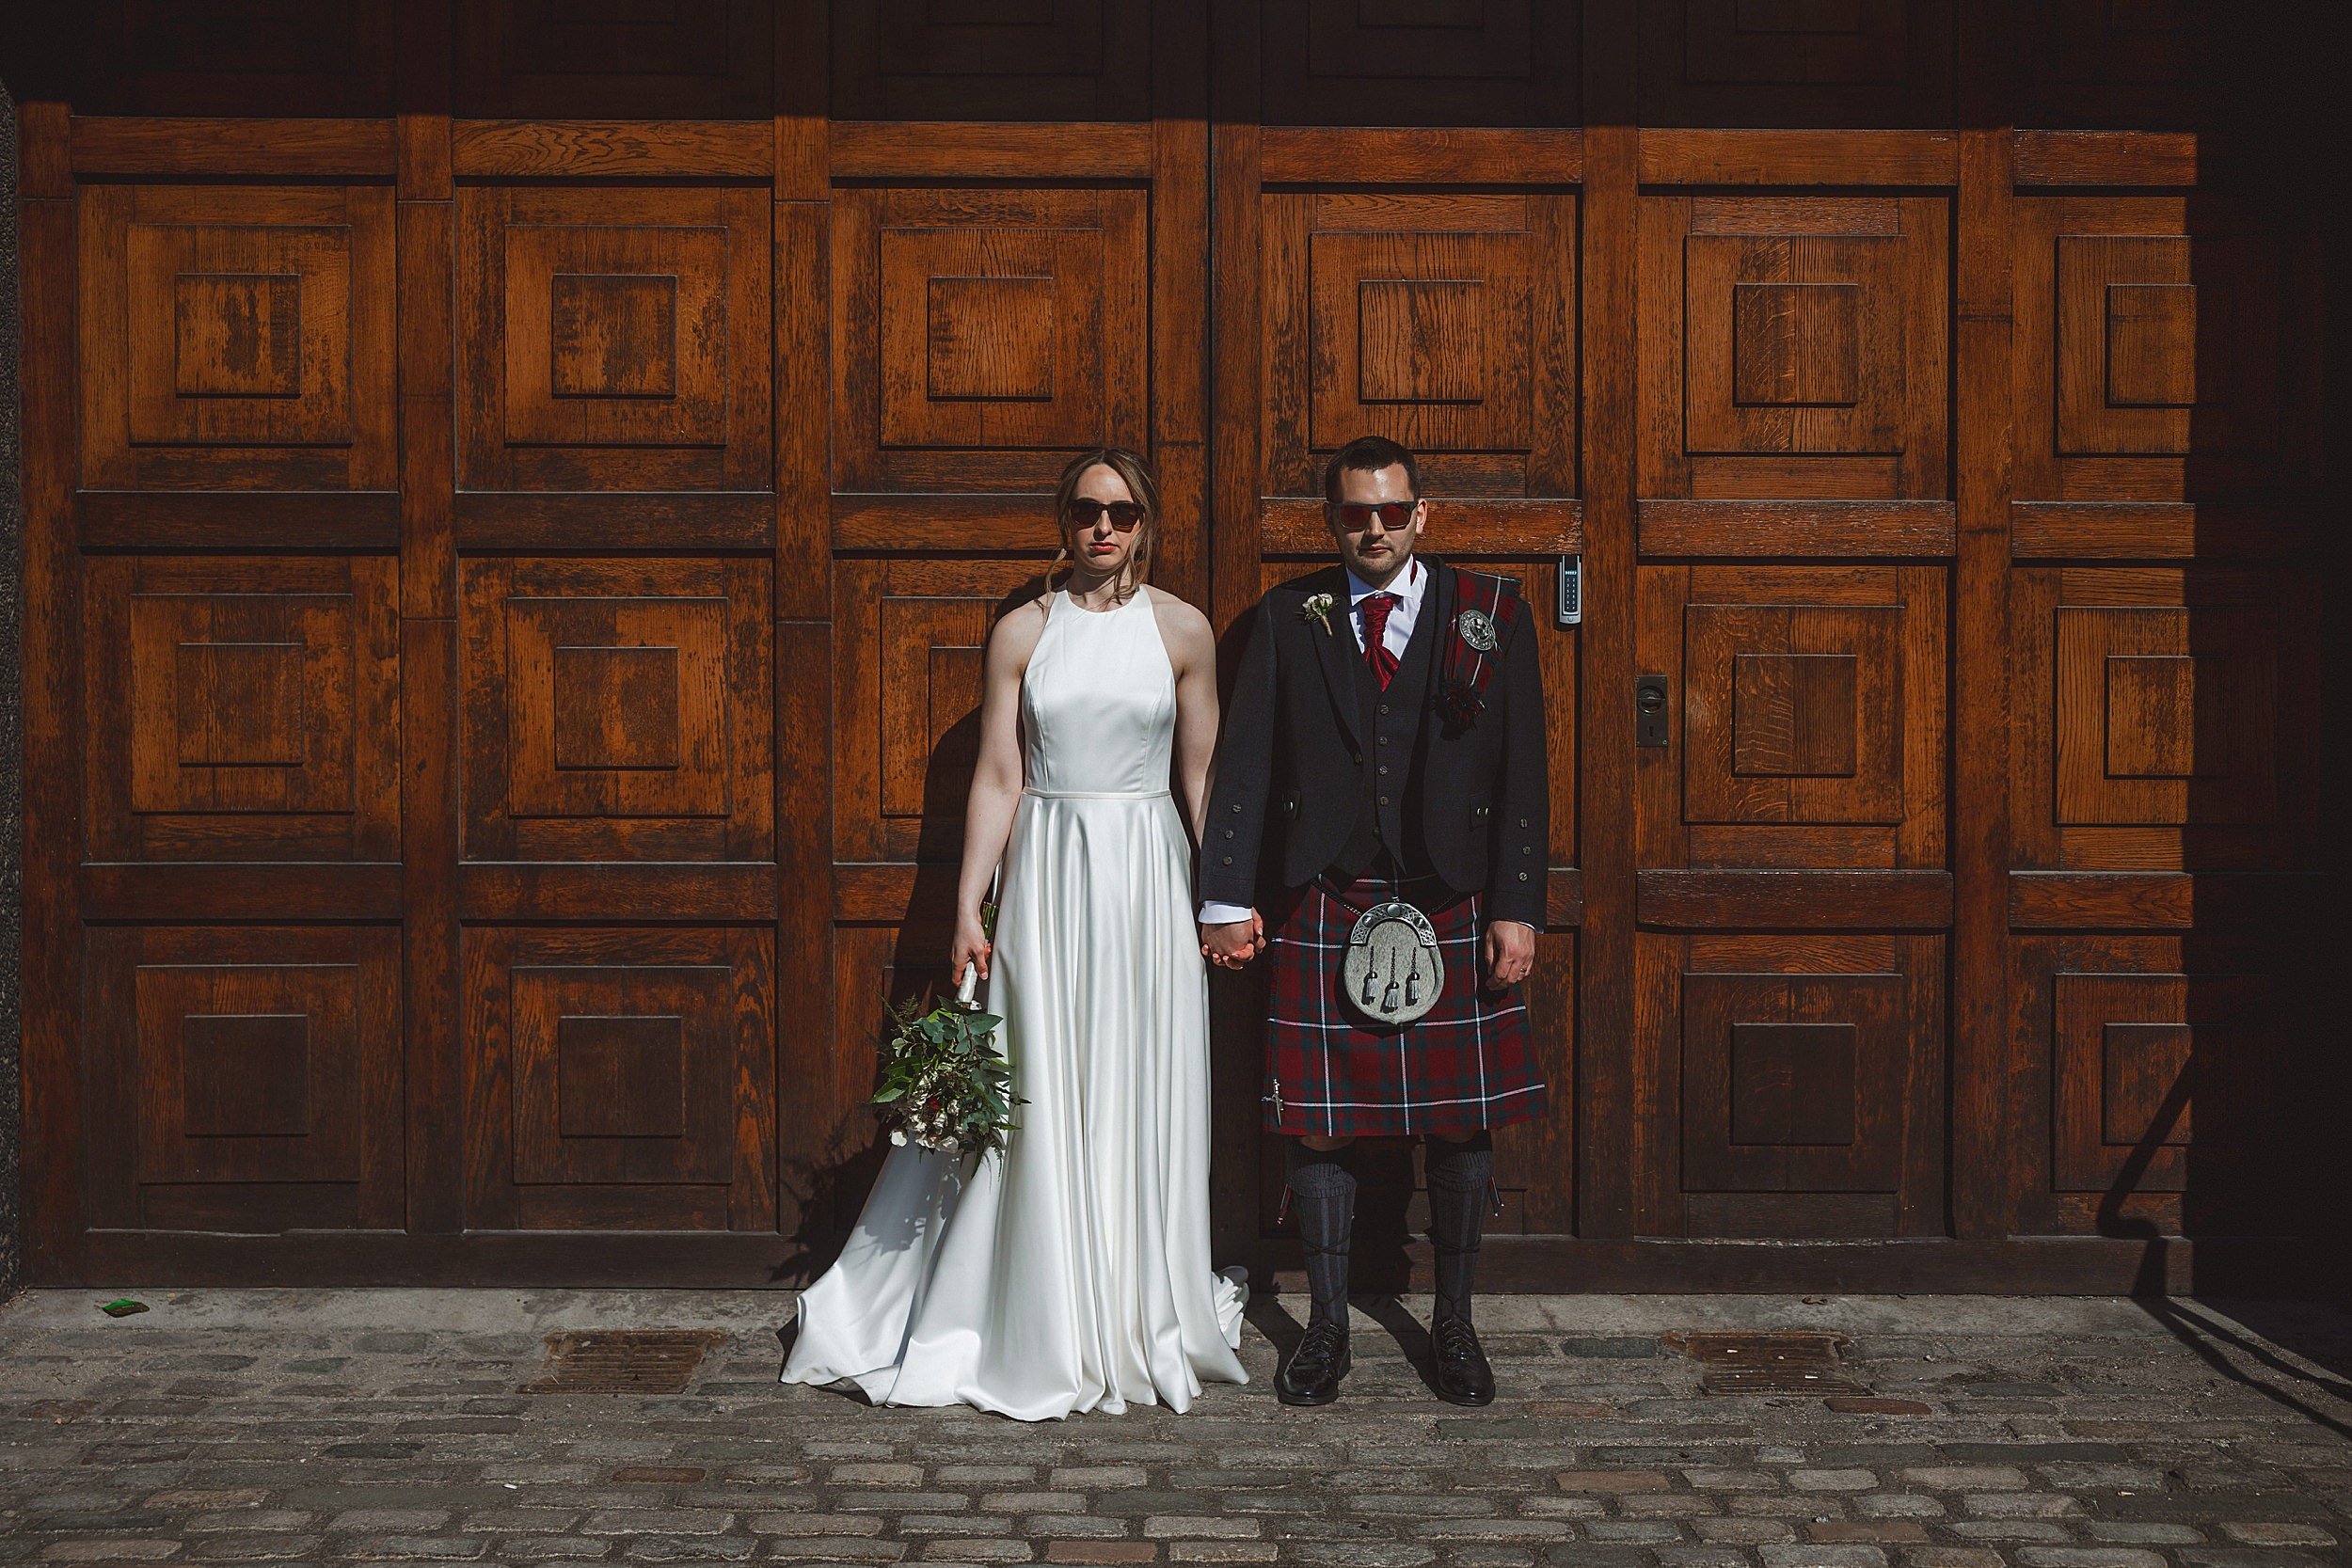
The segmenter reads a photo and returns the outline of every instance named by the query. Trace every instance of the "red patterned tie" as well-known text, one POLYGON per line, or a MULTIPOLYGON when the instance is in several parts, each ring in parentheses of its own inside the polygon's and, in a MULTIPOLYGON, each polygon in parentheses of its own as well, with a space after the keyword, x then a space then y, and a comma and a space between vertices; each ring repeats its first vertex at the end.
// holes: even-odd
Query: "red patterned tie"
POLYGON ((1400 664, 1399 657, 1388 648, 1385 641, 1385 630, 1391 611, 1400 601, 1397 595, 1386 593, 1374 593, 1360 601, 1367 659, 1380 688, 1386 689, 1400 664))

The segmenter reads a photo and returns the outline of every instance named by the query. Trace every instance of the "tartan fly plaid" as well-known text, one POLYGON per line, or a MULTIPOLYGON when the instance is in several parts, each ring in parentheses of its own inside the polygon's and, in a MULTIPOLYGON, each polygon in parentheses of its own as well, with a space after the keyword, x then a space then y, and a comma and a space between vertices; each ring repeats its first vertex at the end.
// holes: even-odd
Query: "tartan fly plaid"
POLYGON ((1479 989, 1483 927, 1480 895, 1456 895, 1438 883, 1410 881, 1400 892, 1393 879, 1369 872, 1343 891, 1320 878, 1308 884, 1270 939, 1263 1126, 1285 1134, 1375 1137, 1461 1132, 1507 1125, 1543 1114, 1548 1092, 1534 1058, 1527 1010, 1516 989, 1497 993, 1479 989), (1417 904, 1433 921, 1445 971, 1440 996, 1429 1014, 1402 1028, 1370 1027, 1342 1001, 1337 972, 1350 931, 1363 910, 1396 895, 1417 904))

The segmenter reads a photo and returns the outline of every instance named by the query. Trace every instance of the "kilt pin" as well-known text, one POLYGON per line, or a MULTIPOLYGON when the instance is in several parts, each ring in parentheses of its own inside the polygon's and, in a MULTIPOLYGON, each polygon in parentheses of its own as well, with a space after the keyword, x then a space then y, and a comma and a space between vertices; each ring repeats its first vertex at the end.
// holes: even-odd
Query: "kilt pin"
POLYGON ((1483 896, 1455 894, 1432 878, 1398 882, 1370 870, 1343 889, 1320 877, 1308 883, 1278 924, 1271 922, 1263 1098, 1265 1129, 1287 1134, 1384 1137, 1474 1132, 1532 1118, 1544 1113, 1548 1091, 1534 1054, 1528 1011, 1516 988, 1495 991, 1480 987, 1483 896), (1424 1017, 1401 1028, 1374 1028, 1349 1008, 1340 994, 1338 969, 1352 927, 1364 909, 1396 895, 1422 908, 1436 928, 1444 976, 1438 1002, 1424 1017))

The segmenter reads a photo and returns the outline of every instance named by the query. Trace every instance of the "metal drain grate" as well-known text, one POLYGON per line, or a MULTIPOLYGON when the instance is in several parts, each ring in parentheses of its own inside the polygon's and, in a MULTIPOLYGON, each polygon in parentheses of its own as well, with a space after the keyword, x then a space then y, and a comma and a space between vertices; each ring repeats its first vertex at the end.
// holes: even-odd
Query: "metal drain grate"
POLYGON ((1703 1365, 1703 1392, 1722 1395, 1793 1393, 1821 1395, 1867 1394, 1868 1386, 1855 1380, 1839 1361, 1839 1352, 1851 1342, 1846 1335, 1826 1333, 1722 1332, 1669 1335, 1666 1340, 1703 1365))
POLYGON ((681 1392, 707 1353, 728 1338, 723 1331, 613 1331, 558 1332, 545 1338, 550 1356, 546 1376, 521 1386, 526 1393, 626 1393, 666 1394, 681 1392))

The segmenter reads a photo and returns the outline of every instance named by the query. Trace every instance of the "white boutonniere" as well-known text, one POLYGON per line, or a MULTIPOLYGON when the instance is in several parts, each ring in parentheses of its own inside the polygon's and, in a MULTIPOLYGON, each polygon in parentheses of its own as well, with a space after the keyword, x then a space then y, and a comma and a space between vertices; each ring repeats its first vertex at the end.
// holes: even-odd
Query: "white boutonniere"
POLYGON ((1335 596, 1329 593, 1319 593, 1306 598, 1301 605, 1299 612, 1301 620, 1312 619, 1320 623, 1327 635, 1330 634, 1329 615, 1335 606, 1335 596))

